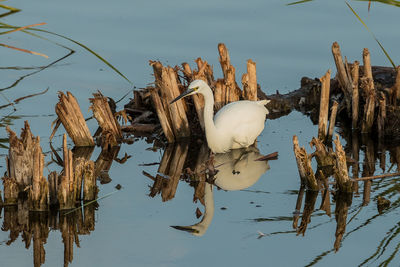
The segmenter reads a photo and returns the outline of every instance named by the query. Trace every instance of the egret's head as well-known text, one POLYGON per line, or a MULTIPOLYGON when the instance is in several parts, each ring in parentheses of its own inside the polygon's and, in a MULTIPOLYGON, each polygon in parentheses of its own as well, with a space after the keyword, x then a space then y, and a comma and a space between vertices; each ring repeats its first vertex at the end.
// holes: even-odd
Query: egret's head
POLYGON ((171 104, 179 100, 184 97, 199 93, 201 93, 203 89, 207 87, 208 85, 202 80, 194 80, 194 81, 190 83, 187 90, 179 96, 169 103, 171 104))

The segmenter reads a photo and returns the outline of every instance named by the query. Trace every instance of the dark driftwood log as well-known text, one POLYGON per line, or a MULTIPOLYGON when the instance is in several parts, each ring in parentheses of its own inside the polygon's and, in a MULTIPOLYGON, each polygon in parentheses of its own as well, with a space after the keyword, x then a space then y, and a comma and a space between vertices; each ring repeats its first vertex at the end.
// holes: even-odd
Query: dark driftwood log
POLYGON ((88 128, 77 101, 75 97, 68 91, 66 96, 63 92, 59 92, 59 102, 56 104, 55 111, 62 123, 68 134, 73 141, 76 146, 94 146, 94 142, 91 134, 88 128))
POLYGON ((93 94, 94 98, 90 98, 91 105, 90 108, 93 112, 94 117, 96 118, 102 131, 101 137, 102 139, 102 146, 105 147, 111 146, 116 146, 121 142, 122 136, 120 126, 112 112, 109 104, 107 98, 103 96, 100 92, 98 92, 93 94))

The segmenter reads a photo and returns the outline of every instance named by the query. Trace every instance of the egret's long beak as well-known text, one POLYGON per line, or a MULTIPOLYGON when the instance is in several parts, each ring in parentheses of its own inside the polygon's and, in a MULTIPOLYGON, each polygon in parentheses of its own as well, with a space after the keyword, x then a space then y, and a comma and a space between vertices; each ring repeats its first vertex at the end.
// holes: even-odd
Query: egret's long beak
POLYGON ((173 228, 179 230, 185 231, 191 233, 198 233, 199 231, 190 227, 191 226, 170 226, 173 228))
POLYGON ((171 104, 181 99, 182 98, 183 98, 189 95, 195 91, 192 89, 187 89, 186 91, 176 98, 169 103, 171 104))

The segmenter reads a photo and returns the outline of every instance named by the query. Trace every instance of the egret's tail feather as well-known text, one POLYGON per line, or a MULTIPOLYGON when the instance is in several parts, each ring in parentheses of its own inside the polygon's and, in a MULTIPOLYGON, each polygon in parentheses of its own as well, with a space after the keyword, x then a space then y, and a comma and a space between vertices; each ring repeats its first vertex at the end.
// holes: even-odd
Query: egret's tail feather
POLYGON ((256 102, 260 105, 264 105, 268 104, 271 100, 270 100, 264 99, 266 100, 261 100, 256 102))

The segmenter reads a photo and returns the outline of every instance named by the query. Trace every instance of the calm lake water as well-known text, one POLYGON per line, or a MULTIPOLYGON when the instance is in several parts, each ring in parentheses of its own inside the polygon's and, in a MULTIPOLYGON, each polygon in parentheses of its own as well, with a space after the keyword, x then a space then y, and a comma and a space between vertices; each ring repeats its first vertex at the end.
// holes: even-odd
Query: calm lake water
MULTIPOLYGON (((292 136, 297 134, 301 145, 306 145, 318 131, 309 118, 294 111, 290 115, 266 122, 266 128, 258 140, 258 150, 243 157, 233 154, 225 156, 231 159, 242 159, 232 168, 242 176, 229 177, 230 169, 220 173, 220 185, 201 184, 205 192, 204 205, 199 201, 193 202, 194 186, 181 180, 174 195, 149 196, 154 182, 142 174, 142 170, 155 176, 160 165, 142 166, 148 163, 161 162, 165 152, 176 156, 188 154, 185 166, 195 167, 202 154, 192 144, 152 151, 153 145, 141 139, 131 145, 123 144, 117 154, 120 159, 126 153, 132 156, 124 165, 114 161, 109 173, 112 182, 100 186, 99 197, 113 192, 116 185, 121 184, 123 189, 98 202, 97 211, 89 208, 80 215, 70 216, 53 225, 41 226, 50 230, 47 236, 35 237, 45 241, 41 261, 44 266, 243 266, 399 266, 400 231, 399 212, 399 185, 396 177, 372 182, 369 201, 363 196, 364 184, 360 182, 359 193, 354 194, 352 201, 338 201, 342 210, 348 209, 347 225, 339 250, 334 249, 336 225, 335 212, 335 203, 331 196, 331 218, 320 209, 321 195, 317 199, 305 235, 297 235, 292 226, 300 182, 292 148, 292 136), (259 153, 263 155, 279 151, 279 159, 258 165, 252 160, 259 153), (376 204, 378 195, 393 201, 391 207, 379 215, 376 204), (67 224, 73 239, 65 238, 58 229, 67 224), (187 226, 197 224, 197 232, 181 231, 187 226), (196 218, 197 207, 205 217, 196 218)), ((338 41, 344 54, 350 61, 362 59, 362 48, 370 48, 372 64, 389 66, 389 62, 369 33, 354 16, 343 1, 316 1, 294 6, 285 6, 290 1, 209 1, 93 1, 38 1, 14 0, 1 3, 23 11, 1 18, 1 22, 21 26, 43 22, 48 23, 41 28, 72 38, 93 49, 117 68, 139 88, 153 82, 152 71, 147 60, 159 60, 172 66, 188 61, 193 67, 195 58, 201 57, 213 65, 216 77, 221 77, 218 60, 217 43, 226 43, 239 78, 244 73, 247 59, 256 60, 258 81, 265 93, 288 92, 299 88, 301 76, 321 77, 328 68, 335 70, 330 48, 333 42, 338 41)), ((0 48, 0 88, 6 88, 33 70, 11 70, 2 68, 11 66, 26 67, 45 66, 69 53, 62 45, 75 50, 74 54, 47 69, 24 78, 15 86, 1 92, 1 106, 19 97, 49 89, 46 94, 26 100, 12 107, 0 109, 3 124, 10 123, 12 129, 19 132, 24 120, 29 120, 34 135, 40 136, 43 151, 48 152, 51 122, 56 118, 54 111, 58 91, 71 91, 78 99, 85 117, 90 117, 88 98, 97 90, 117 100, 134 88, 90 53, 73 43, 60 37, 39 33, 55 43, 17 32, 1 36, 0 42, 46 54, 49 59, 4 48, 0 48)), ((400 8, 374 3, 368 14, 366 2, 350 1, 352 5, 372 30, 396 63, 400 63, 400 35, 396 26, 400 8)), ((25 243, 29 236, 15 218, 14 228, 6 228, 13 210, 3 210, 0 220, 3 225, 0 235, 0 266, 34 266, 34 240, 27 249, 25 243)), ((391 166, 400 153, 397 147, 383 148, 360 139, 361 146, 359 162, 360 173, 371 175, 397 171, 397 165, 391 166), (364 156, 366 150, 373 158, 364 156)), ((1 172, 5 172, 4 157, 8 150, 1 149, 1 172)), ((40 220, 31 218, 30 227, 40 226, 40 220)), ((98 125, 92 119, 89 123, 92 134, 98 125)), ((61 146, 61 135, 55 137, 53 144, 61 146)), ((349 139, 343 139, 349 153, 352 149, 349 139)), ((0 137, 7 138, 5 128, 1 125, 0 137)), ((97 148, 91 157, 94 161, 100 152, 97 148)), ((47 168, 61 170, 54 163, 47 168)), ((124 99, 118 109, 128 102, 124 99)))

